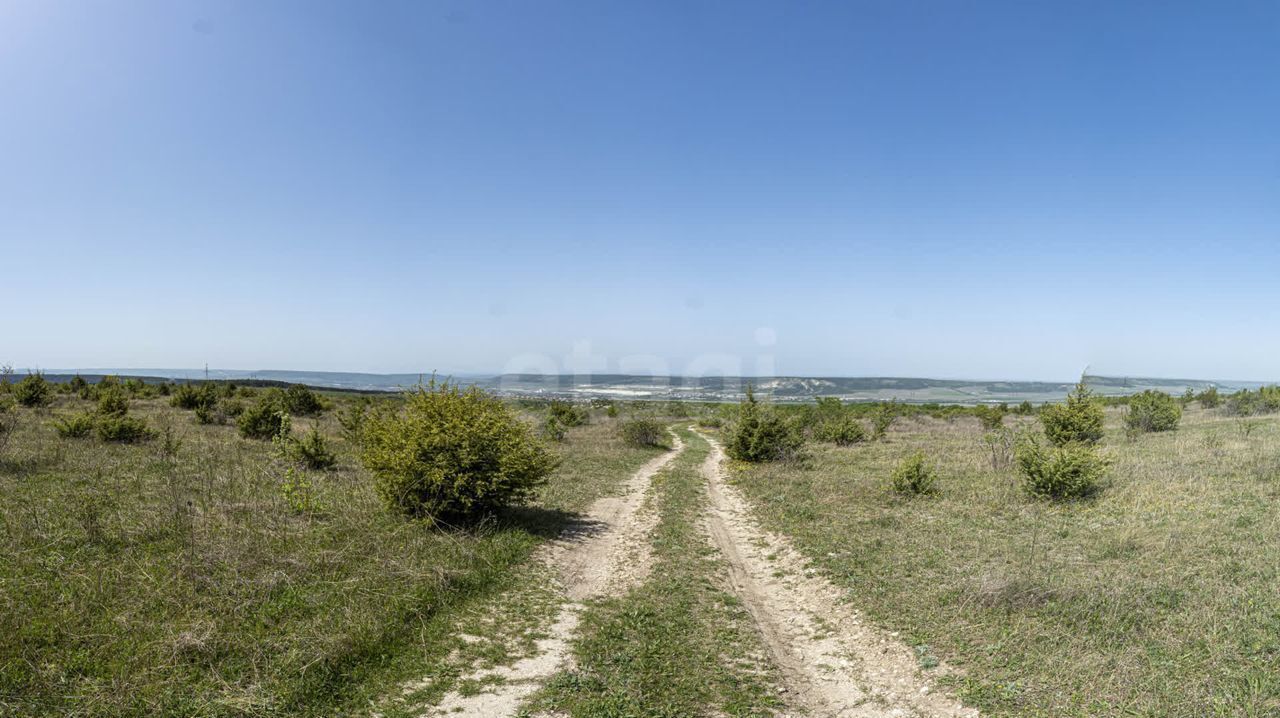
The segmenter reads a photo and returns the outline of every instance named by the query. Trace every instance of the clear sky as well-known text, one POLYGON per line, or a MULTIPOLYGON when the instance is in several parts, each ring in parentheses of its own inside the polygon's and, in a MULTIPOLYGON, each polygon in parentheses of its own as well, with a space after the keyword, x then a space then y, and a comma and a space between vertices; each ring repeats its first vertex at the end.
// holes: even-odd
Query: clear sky
POLYGON ((737 358, 747 373, 1066 379, 1089 365, 1098 373, 1280 380, 1280 3, 1272 2, 560 2, 0 2, 0 360, 20 367, 193 367, 472 372, 498 371, 539 355, 562 367, 575 345, 594 370, 663 363, 678 374, 737 358))

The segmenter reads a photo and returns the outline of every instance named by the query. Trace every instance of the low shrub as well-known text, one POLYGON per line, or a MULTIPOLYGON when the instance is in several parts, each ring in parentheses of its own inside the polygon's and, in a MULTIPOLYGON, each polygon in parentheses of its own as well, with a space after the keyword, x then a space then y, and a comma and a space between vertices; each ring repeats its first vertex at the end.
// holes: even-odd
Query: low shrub
POLYGON ((434 381, 409 392, 403 405, 396 410, 385 407, 371 413, 364 425, 361 460, 374 476, 376 490, 390 509, 403 514, 434 520, 469 519, 505 505, 522 503, 532 496, 560 461, 530 434, 530 428, 497 398, 474 387, 465 391, 447 383, 438 385, 434 381))
POLYGON ((28 374, 13 386, 13 394, 18 404, 30 408, 36 408, 48 405, 52 398, 52 389, 41 372, 37 371, 28 374))
POLYGON ((311 470, 325 470, 333 468, 337 463, 335 455, 317 426, 313 425, 310 431, 301 440, 292 436, 290 417, 284 413, 279 434, 273 439, 281 457, 290 462, 311 470))
POLYGON ((98 417, 95 423, 96 432, 99 439, 105 441, 124 443, 133 443, 149 440, 154 435, 144 420, 126 415, 105 415, 98 417))
POLYGON ((361 443, 364 424, 371 406, 371 402, 368 398, 362 397, 345 406, 343 410, 337 414, 337 418, 343 438, 349 442, 357 445, 361 443))
POLYGON ((292 415, 303 416, 315 415, 324 411, 327 407, 322 398, 308 387, 302 384, 292 384, 283 393, 284 408, 292 415))
POLYGON ((1126 428, 1130 434, 1176 430, 1182 415, 1182 407, 1177 400, 1165 393, 1154 390, 1148 390, 1130 397, 1125 418, 1126 428))
POLYGON ((1042 408, 1040 415, 1046 437, 1054 446, 1062 446, 1073 443, 1095 444, 1101 440, 1104 434, 1104 409, 1082 380, 1068 396, 1065 403, 1048 405, 1042 408))
POLYGON ((927 461, 923 452, 917 452, 899 463, 891 474, 890 481, 892 489, 896 492, 903 495, 922 495, 931 494, 936 491, 937 476, 936 469, 927 461))
POLYGON ((762 406, 755 397, 752 387, 748 385, 745 398, 738 407, 738 415, 730 430, 725 451, 734 459, 751 462, 765 462, 793 458, 803 445, 803 436, 774 409, 762 406))
POLYGON ((619 433, 625 443, 632 446, 641 447, 666 447, 668 434, 663 424, 654 417, 635 417, 622 422, 619 427, 619 433))
POLYGON ((269 440, 280 434, 282 426, 286 420, 287 412, 282 399, 282 393, 278 391, 265 393, 254 406, 245 409, 237 419, 237 427, 242 437, 261 440, 269 440))
POLYGON ((1089 497, 1100 491, 1100 483, 1109 466, 1109 461, 1098 453, 1093 446, 1081 443, 1071 443, 1060 446, 1045 447, 1038 441, 1031 439, 1022 443, 1017 449, 1016 456, 1017 465, 1024 479, 1024 487, 1031 496, 1054 499, 1077 499, 1089 497))
POLYGON ((544 439, 556 442, 564 442, 567 438, 567 429, 563 423, 555 416, 549 416, 544 421, 540 428, 540 432, 544 439))
POLYGON ((589 420, 589 410, 585 407, 581 407, 562 400, 554 400, 548 406, 548 419, 555 419, 562 427, 574 427, 586 424, 589 420))
POLYGON ((892 427, 901 412, 895 400, 894 402, 880 402, 871 414, 872 428, 872 440, 881 441, 886 440, 888 430, 892 427))
POLYGON ((838 446, 847 446, 866 441, 868 437, 866 429, 861 422, 851 415, 845 414, 821 421, 814 430, 814 438, 819 441, 834 444, 838 446))
POLYGON ((93 432, 95 424, 95 416, 91 413, 87 412, 55 419, 53 423, 55 429, 62 438, 81 438, 86 437, 93 432))
POLYGON ((127 415, 129 408, 129 398, 123 389, 118 386, 108 386, 98 390, 97 412, 99 416, 110 417, 118 417, 127 415))
POLYGON ((1004 416, 1009 412, 1006 405, 980 405, 973 407, 973 413, 978 419, 984 432, 990 432, 995 431, 1003 427, 1004 416))
POLYGON ((1196 397, 1202 408, 1209 409, 1218 407, 1222 402, 1221 396, 1216 386, 1211 386, 1199 393, 1196 397))

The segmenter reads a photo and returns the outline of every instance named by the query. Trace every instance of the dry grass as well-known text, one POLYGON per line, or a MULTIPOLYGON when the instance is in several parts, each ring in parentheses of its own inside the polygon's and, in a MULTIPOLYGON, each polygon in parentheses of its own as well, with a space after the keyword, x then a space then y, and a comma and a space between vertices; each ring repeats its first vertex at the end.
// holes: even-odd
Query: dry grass
POLYGON ((1125 439, 1117 412, 1109 414, 1104 450, 1116 460, 1107 483, 1097 499, 1060 505, 1026 497, 1012 469, 995 470, 976 421, 903 420, 892 430, 889 443, 846 448, 815 447, 808 466, 737 466, 735 475, 769 527, 794 536, 803 551, 849 592, 853 605, 964 671, 958 687, 965 700, 994 716, 1280 716, 1280 594, 1275 589, 1280 563, 1280 419, 1240 421, 1191 408, 1178 432, 1125 439), (940 463, 939 494, 926 499, 900 500, 887 487, 893 465, 918 449, 940 463))
POLYGON ((339 453, 337 470, 307 474, 322 510, 304 515, 291 508, 281 489, 284 468, 271 457, 270 443, 240 439, 232 426, 203 426, 159 400, 134 402, 133 412, 156 428, 171 425, 183 442, 175 461, 162 457, 159 441, 129 446, 58 437, 51 424, 53 414, 85 410, 89 403, 62 396, 52 411, 23 410, 20 427, 0 468, 0 715, 331 715, 357 711, 404 677, 417 674, 446 648, 453 619, 466 605, 498 594, 535 546, 558 531, 569 513, 610 489, 657 451, 627 448, 604 423, 575 429, 558 449, 566 457, 539 507, 511 513, 472 530, 443 532, 386 513, 330 414, 319 425, 339 453))

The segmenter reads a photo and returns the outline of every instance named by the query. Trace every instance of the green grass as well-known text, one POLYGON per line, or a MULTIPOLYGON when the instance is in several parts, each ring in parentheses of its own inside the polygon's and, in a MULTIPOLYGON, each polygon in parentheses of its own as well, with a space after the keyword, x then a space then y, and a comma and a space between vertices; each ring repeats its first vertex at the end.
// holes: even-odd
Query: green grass
POLYGON ((704 715, 752 716, 771 715, 780 707, 773 676, 751 620, 739 601, 724 589, 720 560, 700 528, 700 516, 706 509, 705 482, 698 470, 710 449, 704 440, 681 428, 688 450, 655 477, 654 497, 660 518, 654 535, 655 565, 647 581, 625 596, 598 601, 584 613, 575 652, 575 668, 555 676, 533 707, 582 718, 621 718, 635 716, 678 717, 704 715))
MULTIPOLYGON (((358 714, 404 680, 422 675, 452 647, 456 625, 471 607, 491 600, 521 580, 530 551, 562 527, 569 514, 611 490, 658 450, 627 448, 605 421, 574 429, 557 449, 565 458, 537 507, 511 513, 471 530, 446 532, 397 518, 384 510, 329 413, 319 425, 338 453, 338 470, 306 474, 322 510, 308 515, 292 510, 281 488, 285 468, 271 456, 270 443, 240 439, 233 426, 204 426, 160 399, 133 402, 131 414, 146 418, 152 428, 171 426, 183 441, 175 461, 161 457, 159 440, 137 445, 106 444, 91 438, 60 438, 52 426, 52 416, 86 410, 90 403, 61 396, 51 411, 21 410, 20 426, 0 466, 0 715, 178 715, 205 716, 358 714)), ((299 419, 295 428, 308 430, 310 419, 299 419)))
POLYGON ((843 449, 814 445, 809 465, 734 466, 734 481, 747 493, 767 527, 785 533, 847 593, 854 607, 964 672, 954 685, 965 701, 995 716, 1280 716, 1280 592, 1275 591, 1280 570, 1280 420, 1252 420, 1254 425, 1191 408, 1177 433, 1143 435, 1131 443, 1122 436, 1119 413, 1109 413, 1104 450, 1116 460, 1102 494, 1089 501, 1058 504, 1027 498, 1013 470, 992 470, 976 421, 967 418, 951 423, 925 418, 899 421, 886 444, 867 444, 843 449), (905 499, 893 495, 888 480, 896 462, 918 450, 940 465, 937 495, 905 499))

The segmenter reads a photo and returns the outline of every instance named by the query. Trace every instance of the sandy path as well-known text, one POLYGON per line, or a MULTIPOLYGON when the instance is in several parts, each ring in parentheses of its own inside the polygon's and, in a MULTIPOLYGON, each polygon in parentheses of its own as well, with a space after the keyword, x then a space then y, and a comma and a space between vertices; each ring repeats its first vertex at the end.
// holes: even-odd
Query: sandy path
POLYGON ((628 479, 620 496, 602 498, 593 503, 582 520, 575 523, 559 538, 545 547, 538 559, 557 569, 561 589, 567 600, 560 608, 545 637, 537 641, 534 653, 510 665, 481 670, 462 677, 462 682, 501 680, 478 693, 466 695, 455 691, 447 694, 438 706, 428 711, 424 715, 446 715, 461 718, 498 718, 516 715, 521 704, 547 680, 567 665, 571 656, 570 642, 576 631, 584 601, 609 595, 619 595, 644 580, 653 564, 649 537, 658 519, 657 512, 643 501, 653 476, 683 451, 684 443, 673 433, 673 449, 647 463, 628 479))
POLYGON ((842 602, 842 594, 832 584, 806 568, 806 562, 783 538, 763 531, 751 516, 748 506, 734 487, 727 485, 722 464, 724 452, 718 443, 706 436, 713 449, 702 469, 708 481, 710 509, 705 520, 708 534, 727 560, 731 584, 758 625, 769 652, 782 673, 793 707, 813 716, 862 718, 913 717, 977 717, 977 711, 936 690, 921 672, 915 654, 907 646, 865 623, 842 602))

